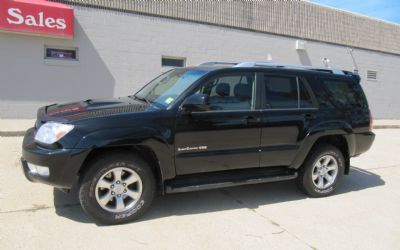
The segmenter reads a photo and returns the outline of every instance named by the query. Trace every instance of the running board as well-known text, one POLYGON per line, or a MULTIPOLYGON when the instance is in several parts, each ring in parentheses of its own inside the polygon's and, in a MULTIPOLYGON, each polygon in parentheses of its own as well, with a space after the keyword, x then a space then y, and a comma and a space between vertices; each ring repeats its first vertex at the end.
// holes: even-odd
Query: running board
POLYGON ((165 193, 180 193, 185 192, 205 190, 222 188, 238 186, 252 184, 256 184, 289 180, 297 178, 297 172, 286 172, 279 175, 270 176, 272 175, 254 176, 248 176, 247 179, 245 175, 241 178, 237 176, 233 176, 233 178, 224 178, 219 180, 216 178, 207 179, 206 176, 202 177, 202 176, 181 177, 177 180, 173 180, 166 184, 165 189, 165 193))

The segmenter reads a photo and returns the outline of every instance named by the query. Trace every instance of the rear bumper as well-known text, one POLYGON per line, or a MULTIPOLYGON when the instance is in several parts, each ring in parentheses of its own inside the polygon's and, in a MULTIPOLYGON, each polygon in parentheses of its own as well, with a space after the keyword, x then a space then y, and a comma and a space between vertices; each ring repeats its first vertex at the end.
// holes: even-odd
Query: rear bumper
POLYGON ((367 132, 365 133, 361 133, 355 134, 355 138, 356 146, 355 154, 352 156, 357 156, 369 150, 371 147, 373 143, 375 138, 375 134, 372 132, 367 132))
POLYGON ((24 173, 27 179, 33 182, 38 182, 47 184, 59 188, 71 189, 74 186, 78 179, 78 172, 90 150, 62 149, 49 149, 43 148, 37 145, 34 140, 34 129, 32 128, 27 131, 24 138, 22 152, 21 165, 24 173), (39 166, 46 167, 49 169, 49 176, 43 175, 29 168, 29 163, 39 166))

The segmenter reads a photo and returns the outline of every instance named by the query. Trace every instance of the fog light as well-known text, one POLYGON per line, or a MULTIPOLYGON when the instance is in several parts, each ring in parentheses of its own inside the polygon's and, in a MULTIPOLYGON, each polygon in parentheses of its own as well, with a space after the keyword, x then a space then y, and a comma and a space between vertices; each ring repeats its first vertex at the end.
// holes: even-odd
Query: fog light
POLYGON ((47 177, 49 176, 49 169, 48 167, 40 166, 33 164, 28 162, 28 167, 31 173, 37 174, 42 176, 47 177))

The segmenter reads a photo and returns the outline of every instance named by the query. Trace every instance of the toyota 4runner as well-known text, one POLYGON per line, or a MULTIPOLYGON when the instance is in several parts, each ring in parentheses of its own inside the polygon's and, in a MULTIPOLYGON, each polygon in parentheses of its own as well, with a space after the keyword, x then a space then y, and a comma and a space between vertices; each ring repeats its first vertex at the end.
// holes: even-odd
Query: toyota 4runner
POLYGON ((125 223, 136 219, 148 209, 155 195, 295 179, 300 189, 312 197, 323 197, 333 193, 344 175, 349 173, 350 159, 368 150, 373 143, 372 120, 366 98, 362 90, 358 74, 337 69, 278 64, 267 62, 221 63, 211 62, 195 67, 173 69, 156 78, 132 96, 105 100, 88 100, 65 104, 55 104, 39 108, 36 125, 26 132, 23 143, 22 166, 26 177, 31 181, 45 183, 67 191, 78 184, 80 202, 85 212, 99 222, 105 224, 125 223))

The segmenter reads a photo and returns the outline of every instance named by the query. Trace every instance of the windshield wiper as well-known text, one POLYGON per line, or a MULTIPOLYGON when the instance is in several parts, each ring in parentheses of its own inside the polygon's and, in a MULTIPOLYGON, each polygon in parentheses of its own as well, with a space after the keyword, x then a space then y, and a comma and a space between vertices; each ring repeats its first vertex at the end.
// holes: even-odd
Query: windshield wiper
POLYGON ((147 103, 147 104, 152 105, 152 102, 146 98, 144 97, 140 97, 136 95, 133 95, 134 98, 147 103))
POLYGON ((132 98, 145 102, 153 107, 158 109, 162 109, 158 104, 157 102, 151 101, 148 99, 144 97, 140 97, 136 95, 132 95, 134 96, 127 96, 131 98, 132 98))

